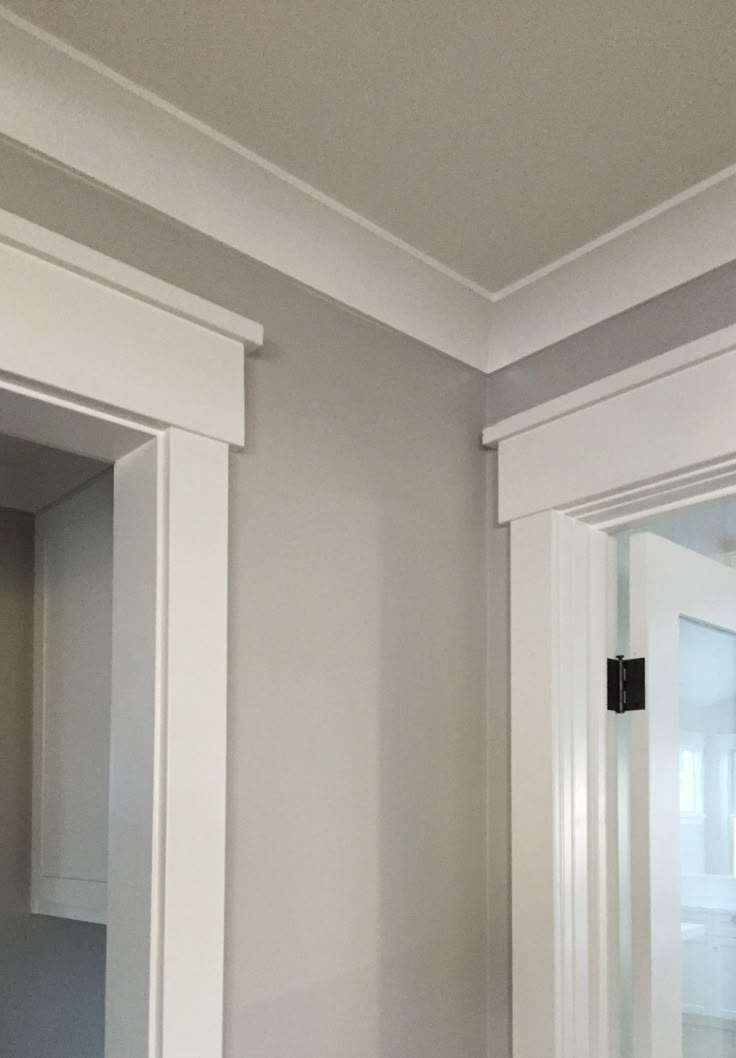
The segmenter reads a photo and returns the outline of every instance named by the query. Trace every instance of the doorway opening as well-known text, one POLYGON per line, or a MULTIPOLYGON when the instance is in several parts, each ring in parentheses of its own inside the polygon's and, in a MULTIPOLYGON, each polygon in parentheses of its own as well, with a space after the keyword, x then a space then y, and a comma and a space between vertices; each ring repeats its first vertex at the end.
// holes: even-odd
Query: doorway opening
POLYGON ((0 725, 0 828, 3 850, 0 873, 0 1054, 45 1057, 103 1058, 104 1053, 107 872, 112 640, 113 472, 108 463, 0 433, 0 725))
POLYGON ((618 641, 621 652, 645 656, 647 668, 647 718, 633 712, 617 719, 619 802, 619 896, 621 948, 621 1054, 625 1058, 638 1053, 646 1011, 637 1009, 641 992, 651 992, 647 1006, 652 1010, 652 1053, 694 1058, 736 1058, 736 497, 728 496, 641 519, 617 534, 618 596, 618 641), (645 821, 639 807, 648 800, 651 808, 645 821))

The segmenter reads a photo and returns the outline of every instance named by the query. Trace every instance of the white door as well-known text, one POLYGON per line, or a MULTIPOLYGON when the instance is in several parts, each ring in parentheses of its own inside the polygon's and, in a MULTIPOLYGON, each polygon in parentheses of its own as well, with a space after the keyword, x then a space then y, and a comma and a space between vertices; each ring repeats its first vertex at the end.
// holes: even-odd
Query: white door
POLYGON ((736 570, 648 532, 631 537, 629 643, 631 656, 646 658, 646 709, 628 716, 630 735, 631 945, 633 1058, 725 1058, 736 1053, 736 946, 736 570))

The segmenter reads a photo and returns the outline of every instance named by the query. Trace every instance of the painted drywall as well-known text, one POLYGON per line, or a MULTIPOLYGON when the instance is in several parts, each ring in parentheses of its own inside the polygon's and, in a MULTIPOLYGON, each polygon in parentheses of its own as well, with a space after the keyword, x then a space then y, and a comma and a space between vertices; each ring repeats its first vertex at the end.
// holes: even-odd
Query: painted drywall
MULTIPOLYGON (((246 364, 246 451, 232 457, 227 913, 225 1055, 238 1058, 507 1058, 500 1027, 487 1050, 487 981, 492 983, 491 1011, 497 1027, 508 1013, 508 831, 502 764, 496 778, 501 800, 491 806, 492 892, 486 888, 485 455, 478 444, 484 416, 484 378, 478 372, 348 312, 235 253, 3 146, 0 151, 3 179, 1 205, 258 320, 265 325, 266 347, 246 364), (487 900, 496 926, 487 948, 487 900)), ((494 717, 492 761, 505 758, 507 720, 494 717)))
POLYGON ((510 716, 510 626, 510 569, 508 528, 497 524, 497 454, 489 451, 486 464, 487 478, 486 582, 487 586, 487 685, 488 701, 487 724, 487 809, 488 831, 487 882, 488 892, 488 1058, 511 1058, 511 923, 510 716))
POLYGON ((0 744, 0 1055, 6 1058, 103 1058, 104 1026, 105 927, 30 915, 31 779, 33 596, 33 515, 0 508, 0 744))

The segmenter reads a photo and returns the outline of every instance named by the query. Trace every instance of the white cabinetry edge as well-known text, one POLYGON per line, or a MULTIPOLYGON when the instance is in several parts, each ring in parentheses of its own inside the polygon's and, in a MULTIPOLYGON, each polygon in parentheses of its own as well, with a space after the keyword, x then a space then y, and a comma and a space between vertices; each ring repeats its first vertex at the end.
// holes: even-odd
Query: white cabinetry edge
POLYGON ((113 473, 107 472, 37 515, 36 521, 34 623, 33 793, 31 896, 31 912, 98 923, 106 922, 107 887, 109 766, 112 626, 112 547, 113 473))

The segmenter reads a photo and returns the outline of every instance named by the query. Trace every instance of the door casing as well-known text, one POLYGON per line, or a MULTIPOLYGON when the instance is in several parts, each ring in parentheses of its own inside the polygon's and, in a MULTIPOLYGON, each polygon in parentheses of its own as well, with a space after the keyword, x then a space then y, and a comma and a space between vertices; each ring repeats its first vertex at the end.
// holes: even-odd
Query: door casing
POLYGON ((523 1058, 618 1058, 619 999, 617 816, 615 717, 606 710, 605 657, 615 651, 615 574, 607 531, 648 515, 736 493, 736 418, 733 414, 733 394, 736 390, 736 327, 728 327, 487 428, 483 442, 498 449, 499 521, 511 524, 511 721, 513 1057, 523 1058))
POLYGON ((218 1058, 222 1055, 225 868, 225 802, 227 681, 228 451, 243 444, 244 355, 263 340, 259 325, 0 210, 0 431, 114 463, 113 648, 105 1058, 218 1058))

